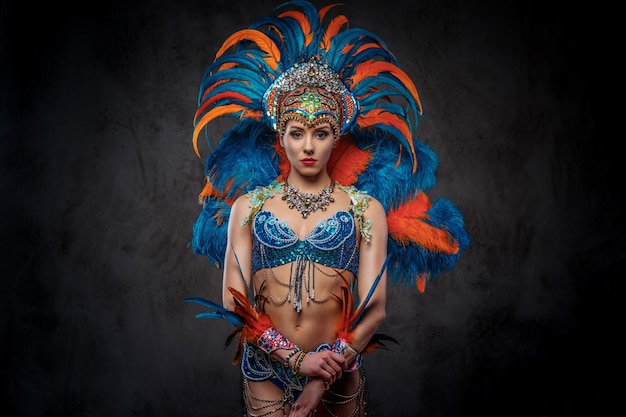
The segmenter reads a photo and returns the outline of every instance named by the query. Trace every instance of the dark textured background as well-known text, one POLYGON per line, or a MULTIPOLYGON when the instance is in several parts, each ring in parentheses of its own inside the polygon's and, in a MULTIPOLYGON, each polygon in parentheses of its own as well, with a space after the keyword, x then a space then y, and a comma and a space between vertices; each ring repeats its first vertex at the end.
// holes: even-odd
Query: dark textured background
MULTIPOLYGON (((187 247, 199 209, 196 198, 202 187, 203 160, 196 157, 191 146, 192 121, 200 79, 223 39, 271 10, 279 2, 243 1, 135 1, 85 2, 71 6, 62 2, 31 3, 6 0, 0 4, 0 199, 2 264, 0 338, 0 400, 5 416, 240 416, 239 372, 230 364, 234 351, 222 346, 230 329, 225 323, 193 319, 199 309, 181 300, 192 295, 220 299, 220 274, 187 247)), ((372 30, 386 40, 418 87, 428 119, 421 122, 419 135, 439 156, 438 182, 428 195, 449 198, 461 208, 473 243, 453 271, 444 274, 421 295, 414 288, 390 287, 388 320, 382 330, 401 341, 391 351, 374 352, 365 360, 371 383, 371 416, 603 416, 621 394, 608 377, 616 375, 618 294, 616 286, 626 260, 620 184, 610 185, 623 166, 600 134, 600 96, 594 67, 602 60, 594 34, 587 26, 596 21, 589 8, 546 7, 550 2, 434 1, 350 1, 343 10, 354 26, 372 30)))

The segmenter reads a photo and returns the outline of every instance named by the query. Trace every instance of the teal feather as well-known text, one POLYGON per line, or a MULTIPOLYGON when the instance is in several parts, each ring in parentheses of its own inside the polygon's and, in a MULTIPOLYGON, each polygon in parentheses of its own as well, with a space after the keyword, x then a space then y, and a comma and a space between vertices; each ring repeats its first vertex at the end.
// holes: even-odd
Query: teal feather
POLYGON ((382 266, 380 271, 375 279, 372 284, 367 294, 356 307, 356 310, 360 310, 356 317, 353 321, 350 326, 350 331, 357 325, 361 318, 373 294, 379 283, 381 278, 387 267, 387 265, 390 259, 390 256, 387 256, 382 266))
POLYGON ((201 298, 195 297, 183 299, 186 302, 199 304, 214 311, 196 314, 196 318, 202 318, 221 319, 225 320, 234 326, 238 329, 243 328, 244 324, 240 316, 233 312, 228 310, 222 306, 218 304, 208 300, 201 298))
POLYGON ((226 198, 235 198, 257 187, 268 184, 278 177, 278 159, 273 147, 275 135, 271 129, 265 124, 252 119, 243 119, 225 134, 215 150, 207 157, 205 173, 210 180, 213 188, 220 190, 227 190, 228 184, 233 182, 226 194, 226 198))
POLYGON ((227 241, 227 225, 231 208, 223 199, 209 198, 204 201, 203 208, 193 225, 191 245, 194 253, 206 256, 211 263, 221 268, 224 260, 227 241))

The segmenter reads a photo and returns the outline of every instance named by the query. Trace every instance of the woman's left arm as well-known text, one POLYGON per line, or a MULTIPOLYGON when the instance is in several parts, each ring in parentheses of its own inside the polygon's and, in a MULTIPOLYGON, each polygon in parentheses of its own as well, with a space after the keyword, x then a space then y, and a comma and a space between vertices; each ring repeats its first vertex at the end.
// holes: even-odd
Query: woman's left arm
MULTIPOLYGON (((382 269, 387 257, 387 251, 388 231, 385 211, 382 205, 375 199, 371 197, 368 208, 364 211, 364 221, 370 221, 370 238, 368 243, 362 236, 360 244, 360 257, 358 271, 357 289, 359 299, 364 300, 382 269)), ((345 351, 349 363, 353 361, 357 352, 362 353, 386 317, 386 300, 387 274, 383 270, 380 279, 372 295, 360 320, 353 330, 352 339, 349 343, 350 348, 345 351)))

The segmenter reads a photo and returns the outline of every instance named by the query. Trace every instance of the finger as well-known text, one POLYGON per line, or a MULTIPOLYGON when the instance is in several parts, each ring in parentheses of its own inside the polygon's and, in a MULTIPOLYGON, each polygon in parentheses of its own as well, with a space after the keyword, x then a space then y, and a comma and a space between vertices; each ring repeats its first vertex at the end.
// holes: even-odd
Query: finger
POLYGON ((325 370, 331 374, 334 378, 338 378, 342 375, 342 371, 343 371, 342 367, 335 363, 330 363, 323 369, 325 370))

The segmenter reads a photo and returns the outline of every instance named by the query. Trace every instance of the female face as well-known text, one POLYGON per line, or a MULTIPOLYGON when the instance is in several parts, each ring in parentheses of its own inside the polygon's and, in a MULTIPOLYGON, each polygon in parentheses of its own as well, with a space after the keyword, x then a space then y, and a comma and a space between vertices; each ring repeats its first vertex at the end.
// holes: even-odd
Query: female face
POLYGON ((328 161, 335 144, 335 139, 332 127, 329 123, 323 123, 313 127, 309 127, 301 122, 296 120, 291 120, 286 123, 285 133, 281 139, 281 143, 285 150, 287 157, 291 164, 292 169, 305 176, 311 176, 316 175, 325 170, 328 161))

